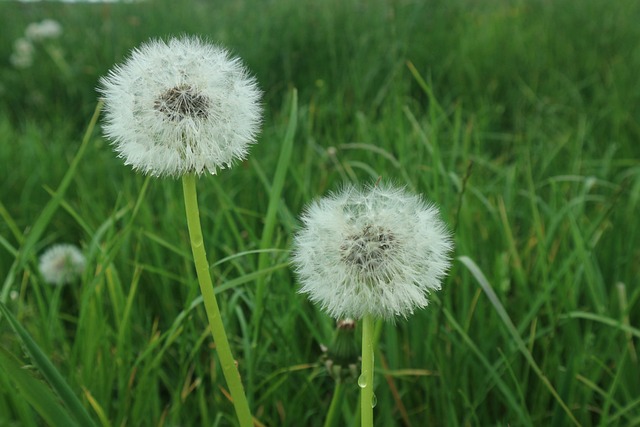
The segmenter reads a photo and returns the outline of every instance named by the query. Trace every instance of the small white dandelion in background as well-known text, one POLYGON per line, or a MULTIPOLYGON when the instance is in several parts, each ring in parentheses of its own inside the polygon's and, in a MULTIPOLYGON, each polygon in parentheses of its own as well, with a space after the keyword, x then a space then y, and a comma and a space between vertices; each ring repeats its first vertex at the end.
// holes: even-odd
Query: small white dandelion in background
POLYGON ((62 27, 60 23, 52 19, 45 19, 40 22, 35 22, 28 25, 25 31, 25 35, 29 40, 36 41, 41 41, 47 39, 52 39, 60 37, 62 33, 62 27))
POLYGON ((33 66, 35 49, 34 43, 37 44, 46 40, 58 38, 62 33, 62 27, 57 21, 50 19, 46 19, 40 22, 35 22, 28 25, 24 33, 25 36, 15 40, 13 47, 13 51, 9 58, 12 65, 18 69, 25 69, 33 66))
POLYGON ((436 207, 425 202, 421 197, 388 185, 377 185, 361 190, 351 186, 310 204, 302 216, 303 228, 295 237, 292 260, 301 283, 300 292, 306 294, 332 317, 360 319, 364 316, 391 319, 397 316, 406 317, 416 309, 428 305, 428 292, 440 289, 442 280, 450 265, 449 254, 453 248, 453 243, 436 207))
POLYGON ((24 69, 28 68, 33 64, 34 56, 34 47, 32 43, 28 39, 20 37, 14 41, 13 50, 12 54, 10 56, 10 61, 13 66, 18 69, 24 69))
POLYGON ((47 283, 58 285, 68 284, 74 281, 82 275, 84 271, 86 263, 84 255, 75 245, 69 244, 58 244, 52 246, 45 251, 40 258, 39 263, 39 269, 43 277, 47 283))
POLYGON ((101 78, 99 90, 104 98, 105 121, 103 127, 106 136, 112 140, 115 150, 124 161, 135 169, 155 176, 180 176, 189 173, 201 174, 207 172, 214 174, 220 169, 228 167, 235 161, 245 158, 250 144, 254 143, 261 121, 260 91, 254 78, 250 76, 238 58, 232 58, 226 50, 194 37, 186 36, 165 41, 153 40, 135 49, 124 63, 113 68, 106 77, 101 78))

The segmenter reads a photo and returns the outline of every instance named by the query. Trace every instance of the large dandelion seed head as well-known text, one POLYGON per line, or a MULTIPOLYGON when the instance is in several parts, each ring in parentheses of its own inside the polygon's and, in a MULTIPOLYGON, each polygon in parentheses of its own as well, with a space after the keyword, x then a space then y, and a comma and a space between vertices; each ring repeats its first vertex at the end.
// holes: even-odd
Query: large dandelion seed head
POLYGON ((379 185, 361 190, 351 186, 310 204, 302 217, 303 229, 295 236, 292 260, 301 283, 300 292, 306 294, 334 318, 361 318, 365 315, 388 319, 408 316, 417 308, 426 306, 428 293, 441 288, 441 281, 450 265, 449 254, 454 246, 435 206, 428 204, 420 197, 388 185, 379 185))
POLYGON ((106 136, 111 139, 115 150, 124 161, 135 169, 155 176, 179 176, 189 173, 214 173, 246 157, 250 144, 254 143, 261 123, 260 91, 254 78, 250 76, 238 58, 232 58, 226 50, 194 37, 185 36, 164 41, 153 40, 140 46, 120 65, 115 66, 106 77, 101 78, 99 90, 103 96, 105 117, 103 128, 106 136))

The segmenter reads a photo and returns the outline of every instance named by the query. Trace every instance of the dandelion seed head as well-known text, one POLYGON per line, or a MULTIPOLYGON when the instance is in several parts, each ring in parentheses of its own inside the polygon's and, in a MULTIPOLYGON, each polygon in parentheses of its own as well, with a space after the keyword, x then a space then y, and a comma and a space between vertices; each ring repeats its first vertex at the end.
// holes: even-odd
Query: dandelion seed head
POLYGON ((365 315, 388 319, 408 316, 416 309, 427 305, 429 292, 440 289, 441 281, 450 265, 449 254, 453 247, 450 235, 439 216, 438 209, 418 196, 385 184, 381 184, 360 190, 352 186, 311 203, 302 216, 303 228, 295 237, 292 260, 301 283, 300 292, 306 294, 330 315, 336 318, 361 318, 365 315))
POLYGON ((215 173, 246 157, 250 145, 254 143, 261 123, 260 91, 255 80, 237 58, 232 58, 226 50, 194 37, 183 36, 166 41, 152 40, 135 49, 123 63, 114 67, 100 82, 99 90, 103 96, 105 119, 103 125, 104 134, 112 141, 115 150, 124 161, 135 169, 156 176, 179 176, 188 173, 215 173))
POLYGON ((26 38, 20 38, 14 40, 13 51, 10 57, 10 61, 12 65, 16 68, 20 69, 24 69, 29 67, 33 64, 34 48, 33 44, 26 38))
POLYGON ((62 285, 72 282, 81 276, 84 271, 86 262, 83 253, 75 245, 69 244, 58 244, 52 246, 45 251, 40 258, 39 263, 39 269, 46 282, 55 285, 62 285))
POLYGON ((62 27, 60 23, 52 19, 45 19, 39 22, 35 22, 28 25, 25 31, 25 36, 30 40, 37 41, 41 41, 46 39, 50 39, 57 38, 62 34, 62 27))

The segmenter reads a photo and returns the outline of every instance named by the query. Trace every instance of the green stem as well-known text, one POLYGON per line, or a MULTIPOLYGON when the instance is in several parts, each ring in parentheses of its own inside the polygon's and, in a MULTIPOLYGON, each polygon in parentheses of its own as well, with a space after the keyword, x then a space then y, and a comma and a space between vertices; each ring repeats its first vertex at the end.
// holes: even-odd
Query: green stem
POLYGON ((342 405, 343 389, 344 391, 342 380, 336 380, 334 392, 330 406, 324 423, 324 427, 332 427, 337 424, 336 417, 342 405))
POLYGON ((236 363, 231 351, 224 327, 215 295, 204 245, 197 198, 196 181, 194 174, 187 174, 182 178, 187 220, 195 266, 207 316, 224 376, 230 391, 237 417, 241 427, 253 427, 252 417, 236 363))
POLYGON ((361 388, 361 427, 373 427, 373 413, 374 391, 373 393, 374 350, 373 346, 374 324, 373 318, 369 315, 365 315, 362 320, 363 331, 362 342, 362 371, 357 383, 361 388))

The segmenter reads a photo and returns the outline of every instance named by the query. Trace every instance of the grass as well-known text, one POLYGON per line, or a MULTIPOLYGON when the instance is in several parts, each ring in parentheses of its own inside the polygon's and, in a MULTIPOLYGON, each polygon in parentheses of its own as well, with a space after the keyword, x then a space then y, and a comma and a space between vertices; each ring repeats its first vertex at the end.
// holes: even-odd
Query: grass
MULTIPOLYGON (((78 151, 96 105, 96 79, 146 38, 184 32, 206 35, 232 49, 252 68, 265 92, 265 120, 260 140, 245 163, 197 182, 203 226, 221 312, 255 417, 266 426, 320 426, 329 409, 336 384, 324 367, 321 346, 331 343, 335 323, 298 294, 287 256, 303 205, 348 181, 370 183, 380 176, 411 188, 439 204, 446 222, 455 230, 456 260, 442 291, 433 295, 431 305, 403 322, 377 325, 375 425, 545 425, 624 426, 640 424, 640 391, 638 359, 640 282, 637 217, 640 197, 640 85, 635 70, 640 69, 640 7, 633 0, 619 0, 614 8, 600 0, 540 2, 522 1, 338 1, 319 2, 283 0, 276 2, 185 2, 178 8, 169 2, 89 5, 0 3, 4 24, 0 44, 4 65, 0 70, 0 162, 4 184, 0 188, 0 275, 6 306, 62 377, 97 425, 234 425, 234 416, 216 360, 192 264, 179 180, 150 180, 122 165, 97 129, 90 132, 83 153, 78 151), (53 242, 76 242, 87 252, 89 268, 79 284, 58 289, 45 285, 37 270, 37 255, 53 242), (65 36, 47 48, 61 54, 69 69, 66 74, 41 45, 33 67, 17 72, 8 62, 13 42, 30 22, 50 17, 62 22, 65 36), (296 121, 289 122, 294 87, 298 95, 296 121), (290 132, 294 131, 292 151, 286 153, 290 132), (58 191, 66 175, 69 181, 65 193, 58 191)), ((39 426, 61 411, 34 413, 28 396, 49 396, 38 402, 46 409, 61 396, 4 315, 0 323, 0 425, 39 426)), ((345 383, 336 425, 358 425, 358 388, 354 381, 345 383)), ((61 405, 68 416, 74 406, 61 405)))

